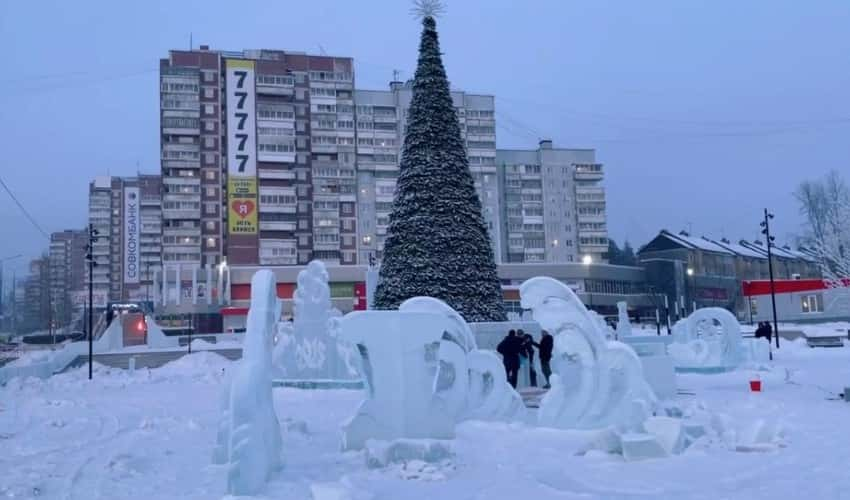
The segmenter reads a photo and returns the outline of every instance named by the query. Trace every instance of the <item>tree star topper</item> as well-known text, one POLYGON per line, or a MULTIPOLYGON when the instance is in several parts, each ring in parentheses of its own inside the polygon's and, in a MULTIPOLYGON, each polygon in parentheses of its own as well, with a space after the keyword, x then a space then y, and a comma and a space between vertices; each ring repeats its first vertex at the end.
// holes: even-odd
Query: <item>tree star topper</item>
POLYGON ((445 6, 441 0, 414 0, 413 4, 412 13, 416 18, 437 17, 445 12, 445 6))

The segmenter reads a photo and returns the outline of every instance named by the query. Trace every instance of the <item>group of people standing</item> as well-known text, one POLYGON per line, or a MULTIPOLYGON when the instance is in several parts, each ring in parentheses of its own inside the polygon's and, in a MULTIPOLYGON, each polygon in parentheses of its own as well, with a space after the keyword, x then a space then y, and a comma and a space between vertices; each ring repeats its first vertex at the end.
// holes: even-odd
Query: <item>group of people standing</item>
POLYGON ((502 356, 508 382, 516 389, 519 372, 527 368, 529 372, 530 386, 537 387, 537 373, 534 366, 535 347, 539 352, 541 368, 546 381, 543 387, 548 389, 551 372, 550 364, 553 350, 553 337, 544 330, 539 343, 535 341, 531 334, 527 334, 521 329, 515 330, 511 329, 499 344, 496 349, 502 356))
POLYGON ((773 329, 770 323, 766 321, 764 322, 759 322, 756 330, 755 331, 755 338, 766 338, 769 343, 772 339, 773 329))

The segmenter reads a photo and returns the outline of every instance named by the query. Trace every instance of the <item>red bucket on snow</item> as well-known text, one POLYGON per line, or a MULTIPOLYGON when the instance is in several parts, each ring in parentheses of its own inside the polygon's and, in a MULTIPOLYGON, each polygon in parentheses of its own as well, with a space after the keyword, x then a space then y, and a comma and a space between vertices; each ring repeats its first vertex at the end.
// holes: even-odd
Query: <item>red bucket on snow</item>
POLYGON ((762 386, 762 384, 760 380, 750 380, 749 383, 751 392, 761 392, 762 386))

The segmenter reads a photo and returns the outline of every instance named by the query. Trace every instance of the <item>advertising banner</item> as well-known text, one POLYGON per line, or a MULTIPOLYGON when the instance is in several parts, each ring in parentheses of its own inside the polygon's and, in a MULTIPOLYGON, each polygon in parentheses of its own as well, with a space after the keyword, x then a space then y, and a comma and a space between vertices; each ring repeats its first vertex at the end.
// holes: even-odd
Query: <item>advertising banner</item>
POLYGON ((228 179, 228 226, 229 234, 252 235, 257 234, 258 228, 257 203, 257 182, 256 178, 234 178, 232 177, 228 179))
POLYGON ((139 187, 126 187, 124 191, 123 234, 123 280, 125 284, 138 284, 140 281, 140 229, 139 200, 139 187))
POLYGON ((227 139, 227 171, 229 177, 256 177, 256 140, 255 109, 255 74, 254 61, 237 59, 226 59, 227 139))

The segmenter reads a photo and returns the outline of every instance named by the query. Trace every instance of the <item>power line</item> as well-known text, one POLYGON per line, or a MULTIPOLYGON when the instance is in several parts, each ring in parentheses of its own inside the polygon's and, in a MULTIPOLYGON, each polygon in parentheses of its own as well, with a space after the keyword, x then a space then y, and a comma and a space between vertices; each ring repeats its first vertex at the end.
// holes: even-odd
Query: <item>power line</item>
POLYGON ((101 84, 107 82, 124 79, 156 73, 160 69, 149 69, 138 71, 125 73, 91 79, 64 81, 57 82, 55 81, 47 82, 43 85, 30 87, 12 87, 5 93, 12 96, 16 93, 35 93, 39 92, 69 89, 101 84))
POLYGON ((3 180, 4 179, 0 178, 0 184, 5 190, 9 195, 25 216, 40 233, 44 235, 49 241, 50 237, 46 231, 41 227, 24 207, 12 192, 3 180))

